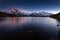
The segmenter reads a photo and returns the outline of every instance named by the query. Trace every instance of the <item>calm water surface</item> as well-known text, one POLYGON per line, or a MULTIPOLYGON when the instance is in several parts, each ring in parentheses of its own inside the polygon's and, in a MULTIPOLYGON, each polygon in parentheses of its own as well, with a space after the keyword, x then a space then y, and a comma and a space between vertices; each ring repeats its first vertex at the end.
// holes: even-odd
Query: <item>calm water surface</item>
MULTIPOLYGON (((31 33, 35 32, 43 36, 44 36, 48 37, 53 38, 51 37, 56 38, 58 37, 59 30, 59 26, 56 25, 59 24, 60 24, 60 22, 57 20, 52 18, 46 17, 2 17, 4 18, 0 18, 0 31, 1 29, 0 33, 2 31, 5 33, 11 30, 15 30, 15 31, 19 29, 19 30, 23 31, 21 30, 28 32, 33 32, 31 33)), ((37 35, 36 33, 35 35, 37 35)), ((20 33, 21 33, 21 32, 20 31, 20 33)))

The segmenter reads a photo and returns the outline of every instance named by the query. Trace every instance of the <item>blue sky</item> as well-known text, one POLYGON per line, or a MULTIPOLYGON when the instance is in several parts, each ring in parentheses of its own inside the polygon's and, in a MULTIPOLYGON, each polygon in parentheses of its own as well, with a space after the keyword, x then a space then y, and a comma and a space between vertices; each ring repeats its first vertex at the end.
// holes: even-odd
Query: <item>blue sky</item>
POLYGON ((6 9, 7 9, 11 7, 23 8, 30 11, 46 11, 55 12, 59 12, 60 10, 60 0, 0 0, 0 9, 3 9, 1 10, 6 9))

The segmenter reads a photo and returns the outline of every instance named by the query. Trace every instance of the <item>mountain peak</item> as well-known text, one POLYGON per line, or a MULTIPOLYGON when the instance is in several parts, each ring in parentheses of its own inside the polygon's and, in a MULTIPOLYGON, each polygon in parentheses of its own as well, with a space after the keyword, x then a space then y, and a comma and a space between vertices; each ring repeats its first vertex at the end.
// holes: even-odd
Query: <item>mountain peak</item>
POLYGON ((14 13, 18 12, 25 13, 30 13, 30 12, 22 8, 11 8, 7 10, 9 11, 8 12, 14 13))
POLYGON ((19 11, 18 10, 17 8, 11 8, 7 11, 15 13, 19 11))

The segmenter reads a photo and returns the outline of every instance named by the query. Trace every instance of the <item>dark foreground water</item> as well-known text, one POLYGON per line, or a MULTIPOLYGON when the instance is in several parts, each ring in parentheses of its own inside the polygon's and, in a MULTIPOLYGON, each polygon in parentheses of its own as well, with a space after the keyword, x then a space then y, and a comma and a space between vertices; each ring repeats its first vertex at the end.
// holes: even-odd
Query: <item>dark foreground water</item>
POLYGON ((24 40, 36 40, 40 39, 38 40, 42 39, 53 40, 51 39, 58 40, 59 34, 59 29, 60 25, 59 27, 60 22, 57 20, 52 18, 46 17, 0 17, 0 39, 5 39, 3 40, 8 39, 12 39, 13 38, 15 40, 18 38, 24 40))

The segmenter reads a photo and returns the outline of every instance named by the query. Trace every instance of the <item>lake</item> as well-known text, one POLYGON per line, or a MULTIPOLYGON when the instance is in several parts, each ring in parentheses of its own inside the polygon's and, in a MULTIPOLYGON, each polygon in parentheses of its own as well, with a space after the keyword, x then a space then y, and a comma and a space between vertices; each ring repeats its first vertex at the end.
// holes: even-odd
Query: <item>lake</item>
POLYGON ((59 30, 60 26, 56 26, 59 25, 60 25, 60 21, 57 20, 49 17, 0 17, 0 36, 3 40, 3 38, 7 38, 10 37, 8 38, 12 37, 17 38, 15 37, 19 38, 26 39, 28 40, 33 38, 36 39, 40 39, 41 37, 49 39, 47 38, 58 38, 59 34, 59 30))

